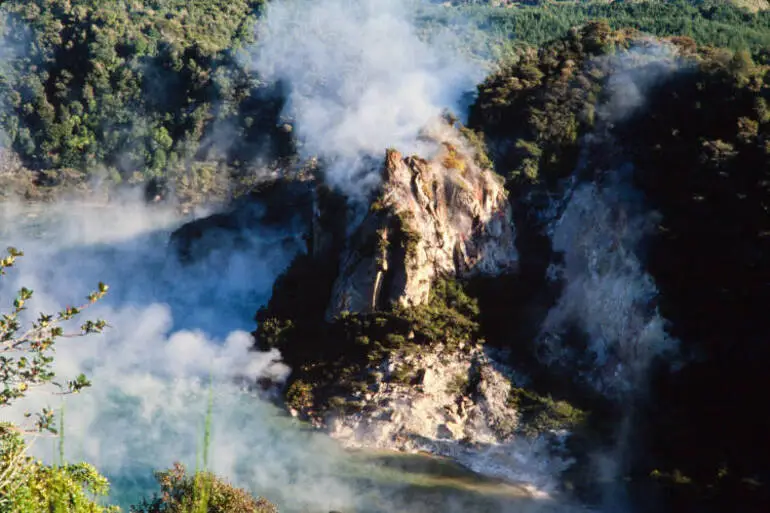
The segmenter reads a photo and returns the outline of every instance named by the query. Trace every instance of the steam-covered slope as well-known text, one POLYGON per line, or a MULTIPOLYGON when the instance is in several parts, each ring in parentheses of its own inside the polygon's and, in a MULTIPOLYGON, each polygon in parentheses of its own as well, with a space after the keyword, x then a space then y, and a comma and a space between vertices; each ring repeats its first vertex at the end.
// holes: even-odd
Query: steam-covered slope
POLYGON ((674 355, 647 360, 648 370, 641 373, 626 430, 617 430, 616 437, 646 443, 635 450, 629 441, 623 457, 631 475, 644 476, 654 469, 681 472, 701 485, 714 484, 717 500, 710 505, 718 511, 719 500, 732 501, 736 489, 749 508, 761 503, 762 492, 741 480, 753 476, 761 482, 768 476, 767 455, 759 454, 768 419, 757 411, 752 396, 769 385, 764 370, 769 358, 762 341, 770 334, 763 308, 770 300, 766 284, 770 269, 768 240, 770 191, 766 104, 770 88, 767 66, 753 62, 747 53, 698 47, 687 37, 658 42, 629 31, 614 31, 602 24, 592 24, 536 51, 524 52, 519 61, 488 78, 479 88, 479 97, 471 113, 471 126, 484 132, 499 173, 506 174, 516 214, 519 252, 528 272, 541 275, 529 292, 516 294, 520 299, 539 301, 544 315, 538 319, 504 318, 510 310, 490 311, 489 337, 503 344, 519 322, 539 322, 541 338, 519 357, 535 354, 545 374, 596 387, 597 362, 603 369, 609 355, 624 366, 616 369, 625 374, 656 344, 673 339, 674 355), (579 292, 589 306, 576 308, 574 292, 579 292), (659 334, 649 340, 653 325, 659 334))

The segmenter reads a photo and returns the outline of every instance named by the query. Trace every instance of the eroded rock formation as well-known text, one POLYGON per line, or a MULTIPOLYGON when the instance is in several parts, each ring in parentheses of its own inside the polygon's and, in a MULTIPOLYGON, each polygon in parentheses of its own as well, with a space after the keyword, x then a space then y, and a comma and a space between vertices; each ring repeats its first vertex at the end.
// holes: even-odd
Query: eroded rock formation
POLYGON ((441 150, 430 161, 416 156, 404 157, 396 150, 388 150, 383 164, 380 194, 372 203, 368 212, 354 233, 340 259, 339 275, 333 289, 327 315, 329 321, 344 311, 363 312, 387 309, 393 305, 414 306, 425 303, 428 299, 431 285, 438 276, 468 277, 477 274, 495 274, 515 269, 517 256, 513 223, 502 179, 476 163, 471 152, 458 137, 441 142, 441 150))

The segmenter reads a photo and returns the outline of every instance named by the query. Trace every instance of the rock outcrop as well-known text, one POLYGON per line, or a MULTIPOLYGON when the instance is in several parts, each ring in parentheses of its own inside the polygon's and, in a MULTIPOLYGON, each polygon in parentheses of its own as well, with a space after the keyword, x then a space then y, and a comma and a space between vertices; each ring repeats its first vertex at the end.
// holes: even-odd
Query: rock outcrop
POLYGON ((358 392, 369 406, 359 412, 332 416, 327 422, 329 432, 347 446, 405 450, 409 451, 424 450, 435 453, 446 453, 450 447, 460 442, 495 444, 507 441, 518 427, 518 415, 510 403, 511 383, 493 364, 479 346, 465 346, 458 351, 451 351, 439 345, 430 350, 407 355, 392 353, 373 374, 375 382, 368 392, 358 392))
POLYGON ((382 170, 382 182, 379 195, 372 203, 368 212, 353 234, 341 257, 339 272, 326 316, 329 321, 343 312, 365 312, 388 309, 394 305, 415 306, 428 301, 431 284, 439 276, 468 277, 477 274, 495 274, 515 269, 517 261, 514 226, 502 179, 476 163, 472 152, 458 136, 442 137, 441 150, 430 161, 414 156, 404 158, 397 150, 388 150, 382 170))
POLYGON ((391 354, 372 375, 376 380, 367 392, 358 392, 356 399, 367 404, 361 411, 352 412, 341 410, 329 413, 324 424, 328 433, 345 447, 427 453, 447 457, 480 474, 513 482, 527 482, 542 491, 553 491, 555 481, 553 477, 568 468, 572 462, 562 447, 568 431, 553 430, 534 437, 524 435, 527 421, 516 408, 509 372, 490 359, 480 346, 468 344, 457 350, 448 350, 440 345, 412 354, 391 354))
POLYGON ((185 224, 171 234, 169 244, 182 260, 188 262, 193 261, 218 247, 224 238, 236 246, 245 243, 249 237, 248 233, 256 229, 265 230, 273 230, 277 233, 285 233, 287 241, 292 241, 300 234, 307 232, 312 214, 314 187, 312 180, 295 178, 283 178, 262 183, 248 194, 237 200, 226 210, 185 224))
POLYGON ((428 142, 437 151, 428 159, 388 150, 380 169, 382 182, 368 203, 345 197, 324 184, 322 171, 307 179, 267 184, 230 211, 186 225, 171 237, 182 257, 195 258, 198 249, 209 247, 217 232, 226 231, 231 238, 253 224, 283 230, 296 223, 299 232, 306 234, 307 252, 297 258, 275 284, 271 301, 257 313, 256 348, 278 348, 293 371, 284 396, 292 413, 329 432, 346 446, 429 452, 453 457, 471 467, 479 450, 505 453, 521 428, 518 410, 512 400, 512 380, 483 351, 477 324, 478 307, 454 279, 515 271, 518 263, 512 214, 502 178, 481 164, 466 140, 452 127, 440 125, 428 142))

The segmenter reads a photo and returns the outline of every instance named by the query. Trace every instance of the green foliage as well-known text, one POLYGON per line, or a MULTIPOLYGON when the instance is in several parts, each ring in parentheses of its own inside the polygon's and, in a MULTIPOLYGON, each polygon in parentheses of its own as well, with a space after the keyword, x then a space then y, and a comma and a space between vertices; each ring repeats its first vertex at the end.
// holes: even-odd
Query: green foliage
POLYGON ((492 155, 497 171, 509 179, 509 187, 515 189, 538 183, 548 185, 572 172, 577 162, 579 147, 579 135, 593 128, 595 106, 603 89, 605 80, 612 68, 607 60, 595 59, 600 56, 624 50, 636 39, 633 31, 612 31, 606 22, 592 22, 570 32, 566 37, 547 44, 537 50, 523 49, 517 53, 517 58, 508 62, 478 86, 479 96, 471 110, 470 125, 480 131, 500 149, 492 155))
MULTIPOLYGON (((490 49, 501 57, 509 57, 516 48, 525 45, 539 46, 567 35, 571 28, 596 20, 605 20, 611 29, 633 28, 656 36, 688 36, 700 44, 737 49, 745 48, 754 53, 764 53, 770 44, 770 11, 752 13, 720 0, 694 1, 683 0, 667 1, 646 1, 623 0, 611 2, 592 1, 586 2, 547 2, 519 3, 514 7, 492 7, 484 3, 460 2, 458 7, 448 9, 442 6, 424 7, 418 15, 418 21, 426 32, 441 26, 462 26, 463 41, 471 53, 482 54, 490 49), (488 39, 490 35, 494 38, 491 44, 488 39)), ((601 49, 604 43, 601 33, 596 33, 589 41, 593 51, 601 49)))
POLYGON ((394 369, 391 375, 391 380, 396 383, 407 385, 410 384, 415 376, 415 369, 407 364, 401 364, 394 369))
MULTIPOLYGON (((104 320, 87 320, 81 326, 79 332, 66 334, 62 324, 72 320, 89 306, 105 296, 108 288, 105 284, 100 283, 97 291, 93 292, 86 298, 88 302, 79 307, 66 307, 56 315, 40 314, 37 320, 28 328, 23 328, 20 316, 26 309, 26 305, 33 295, 33 291, 26 288, 21 289, 14 300, 12 309, 0 318, 0 375, 3 387, 0 397, 0 407, 6 407, 26 396, 31 387, 52 383, 58 387, 63 394, 77 393, 91 385, 84 374, 64 383, 53 382, 55 376, 52 368, 54 345, 59 338, 99 333, 107 326, 104 320)), ((49 408, 35 414, 37 418, 35 425, 39 431, 45 430, 56 433, 52 423, 54 414, 49 408)), ((0 261, 0 277, 7 271, 23 253, 13 248, 8 248, 8 255, 0 261)))
POLYGON ((281 342, 289 338, 294 325, 293 320, 284 320, 273 317, 264 320, 260 326, 260 341, 263 348, 273 348, 280 347, 281 342))
POLYGON ((407 211, 403 211, 395 216, 395 224, 396 234, 395 238, 398 244, 405 253, 407 262, 414 262, 417 257, 417 251, 418 245, 421 239, 420 234, 412 227, 411 212, 407 211))
POLYGON ((209 389, 209 397, 203 433, 202 466, 200 459, 196 462, 196 470, 192 476, 188 475, 184 466, 178 462, 169 470, 156 472, 155 476, 160 485, 161 491, 149 500, 144 499, 141 504, 130 507, 132 513, 277 513, 277 508, 263 498, 255 498, 246 491, 231 485, 208 471, 208 457, 211 444, 211 434, 213 418, 213 382, 209 389))
MULTIPOLYGON (((525 193, 535 186, 543 190, 551 189, 561 179, 571 174, 578 164, 580 136, 594 130, 596 105, 605 97, 607 82, 617 65, 606 56, 620 54, 632 45, 644 48, 650 43, 642 35, 630 30, 613 31, 606 22, 592 22, 569 32, 564 38, 548 43, 537 50, 521 49, 516 58, 504 65, 479 85, 479 97, 471 109, 470 126, 483 133, 496 149, 492 156, 497 170, 507 177, 509 189, 516 194, 525 193)), ((747 51, 732 52, 697 46, 691 38, 675 37, 669 41, 692 64, 691 73, 674 73, 668 78, 678 89, 688 83, 698 88, 686 93, 683 106, 692 111, 688 116, 702 116, 707 126, 730 126, 729 134, 719 129, 719 136, 712 139, 700 138, 681 125, 684 118, 674 119, 664 115, 644 138, 669 136, 666 145, 682 144, 686 137, 701 147, 697 155, 688 154, 692 160, 678 159, 682 165, 693 160, 724 165, 735 155, 736 144, 757 143, 762 130, 766 66, 756 63, 747 51), (700 107, 715 102, 732 102, 735 115, 715 116, 700 107), (728 87, 738 92, 738 96, 726 95, 728 87)), ((661 154, 660 147, 651 146, 650 158, 661 154)))
POLYGON ((456 348, 459 343, 473 341, 480 341, 478 320, 479 310, 477 301, 466 294, 462 284, 458 281, 446 278, 437 280, 431 290, 431 296, 427 304, 411 308, 397 308, 396 313, 409 322, 410 328, 423 340, 427 343, 443 342, 450 349, 456 348))
POLYGON ((474 159, 477 165, 484 169, 491 169, 493 165, 488 155, 488 151, 483 134, 463 125, 458 125, 461 133, 473 150, 474 155, 474 159))
POLYGON ((469 379, 467 373, 459 373, 453 377, 448 383, 446 392, 451 395, 464 395, 467 393, 469 386, 469 379))
POLYGON ((586 413, 574 407, 565 401, 556 401, 550 396, 540 396, 532 391, 521 388, 512 387, 509 398, 509 402, 522 416, 522 430, 529 436, 536 436, 541 433, 558 430, 572 430, 586 422, 586 413))
POLYGON ((55 513, 118 513, 118 508, 100 506, 95 497, 107 495, 109 488, 107 480, 97 472, 95 468, 85 463, 56 466, 45 465, 25 455, 27 448, 17 428, 9 424, 1 424, 0 429, 0 510, 17 513, 38 513, 48 511, 55 513))
POLYGON ((447 169, 453 169, 463 173, 466 169, 466 163, 462 155, 459 154, 454 146, 448 143, 443 143, 447 151, 442 161, 442 165, 447 169))
POLYGON ((313 389, 312 385, 299 379, 292 382, 292 383, 288 388, 286 394, 286 402, 288 406, 296 410, 300 411, 313 405, 313 389))
POLYGON ((212 474, 207 472, 197 472, 192 476, 188 475, 183 465, 177 463, 169 470, 155 473, 161 488, 160 495, 131 508, 131 513, 277 513, 277 509, 273 504, 262 498, 256 498, 243 489, 235 487, 212 474), (201 491, 204 487, 207 491, 204 509, 200 510, 201 498, 201 491))
MULTIPOLYGON (((0 425, 0 508, 17 513, 37 513, 43 511, 58 513, 104 513, 118 510, 103 507, 93 500, 94 495, 106 495, 109 483, 92 467, 84 463, 69 465, 64 463, 63 414, 62 410, 59 441, 61 465, 47 466, 26 456, 26 445, 21 436, 26 427, 7 424, 0 425)), ((41 314, 30 327, 23 327, 21 317, 34 292, 24 287, 18 292, 11 309, 0 318, 0 379, 4 385, 0 397, 0 407, 7 407, 24 398, 31 388, 51 383, 58 386, 61 394, 77 393, 92 385, 83 374, 65 383, 55 383, 52 367, 55 344, 61 337, 82 336, 100 332, 108 325, 102 320, 87 320, 81 326, 79 332, 66 333, 63 325, 77 317, 84 309, 104 297, 108 286, 100 283, 97 291, 88 295, 86 303, 79 307, 66 307, 56 315, 41 314)), ((46 408, 36 413, 36 431, 46 431, 56 434, 53 409, 46 408)), ((0 276, 4 275, 24 253, 9 247, 6 257, 0 259, 0 276)))
POLYGON ((3 125, 13 146, 27 166, 41 172, 41 178, 49 179, 67 168, 82 176, 104 168, 117 180, 166 175, 176 181, 186 177, 189 183, 202 174, 188 165, 196 161, 214 161, 226 168, 221 173, 227 178, 255 156, 255 144, 271 154, 283 153, 272 143, 288 144, 288 135, 275 126, 283 102, 271 89, 255 84, 238 63, 236 53, 251 37, 251 29, 262 0, 159 0, 131 2, 76 0, 63 3, 53 0, 12 0, 3 3, 1 14, 5 13, 4 46, 15 49, 0 72, 3 125))

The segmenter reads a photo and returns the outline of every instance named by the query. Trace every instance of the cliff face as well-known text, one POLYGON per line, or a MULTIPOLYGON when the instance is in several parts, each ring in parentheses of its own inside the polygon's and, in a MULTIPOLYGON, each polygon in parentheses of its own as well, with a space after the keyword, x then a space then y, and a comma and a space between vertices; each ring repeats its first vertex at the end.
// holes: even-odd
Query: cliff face
POLYGON ((468 277, 477 274, 494 274, 514 270, 517 262, 514 227, 502 180, 492 172, 479 166, 458 138, 442 142, 440 152, 429 161, 415 156, 404 158, 398 151, 388 149, 382 170, 382 183, 380 192, 341 255, 339 272, 326 315, 328 321, 344 312, 365 312, 387 309, 394 305, 416 306, 427 302, 432 282, 439 276, 468 277))

